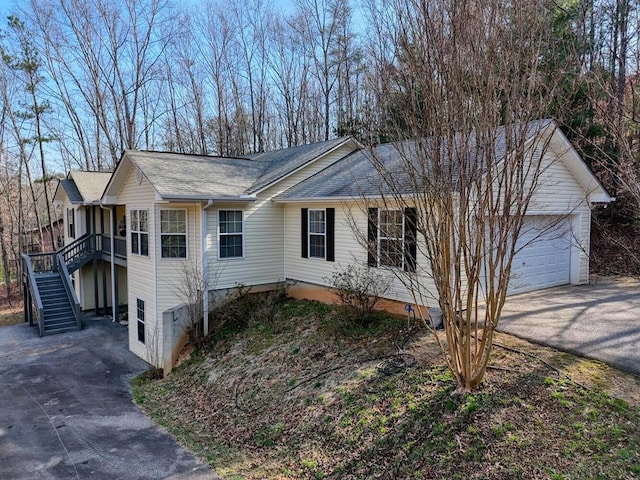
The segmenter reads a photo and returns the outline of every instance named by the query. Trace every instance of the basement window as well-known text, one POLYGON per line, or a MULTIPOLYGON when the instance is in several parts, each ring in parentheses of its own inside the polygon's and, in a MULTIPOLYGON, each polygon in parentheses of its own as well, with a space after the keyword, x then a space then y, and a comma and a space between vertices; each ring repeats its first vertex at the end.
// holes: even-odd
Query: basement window
POLYGON ((145 344, 145 302, 138 298, 137 301, 136 311, 137 323, 137 338, 140 343, 145 344))

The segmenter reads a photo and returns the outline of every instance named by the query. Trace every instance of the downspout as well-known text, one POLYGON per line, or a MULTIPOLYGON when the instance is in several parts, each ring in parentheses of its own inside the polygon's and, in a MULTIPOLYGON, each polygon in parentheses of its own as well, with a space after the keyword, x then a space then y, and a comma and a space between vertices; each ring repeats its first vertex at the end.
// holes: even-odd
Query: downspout
POLYGON ((286 225, 287 219, 287 204, 284 204, 283 207, 284 212, 283 213, 283 240, 282 244, 283 250, 283 282, 282 287, 286 293, 287 287, 287 247, 286 249, 287 241, 286 235, 287 233, 286 225))
POLYGON ((202 265, 201 265, 203 281, 203 286, 206 291, 203 294, 202 304, 203 312, 203 328, 205 337, 209 331, 209 321, 208 317, 209 309, 209 299, 208 301, 209 293, 208 294, 209 288, 208 282, 209 278, 208 273, 208 256, 207 243, 208 221, 207 211, 213 204, 213 200, 208 200, 207 204, 201 209, 201 259, 202 265))
POLYGON ((112 301, 112 320, 113 322, 117 321, 117 308, 118 308, 116 296, 115 279, 116 272, 115 267, 115 244, 114 237, 115 233, 114 228, 115 209, 109 209, 105 207, 101 202, 99 207, 104 210, 108 210, 110 213, 110 253, 111 275, 112 301))

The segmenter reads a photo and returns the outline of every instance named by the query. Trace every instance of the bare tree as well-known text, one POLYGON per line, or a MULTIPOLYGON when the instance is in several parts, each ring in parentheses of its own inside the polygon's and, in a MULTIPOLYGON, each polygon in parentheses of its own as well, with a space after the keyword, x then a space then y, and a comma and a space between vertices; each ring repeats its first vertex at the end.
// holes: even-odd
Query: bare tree
MULTIPOLYGON (((552 6, 545 1, 513 2, 506 0, 484 0, 479 2, 392 0, 385 4, 399 21, 382 26, 380 31, 399 41, 399 50, 387 80, 394 105, 395 137, 406 140, 395 144, 395 160, 377 157, 373 149, 372 161, 381 179, 382 208, 403 208, 414 213, 404 218, 416 233, 417 258, 425 258, 429 266, 418 275, 397 272, 412 292, 417 303, 436 296, 443 313, 446 334, 445 357, 461 392, 477 389, 484 376, 501 312, 509 286, 511 264, 517 249, 516 243, 527 211, 545 169, 543 160, 555 123, 536 121, 556 92, 555 86, 549 84, 542 72, 544 46, 549 36, 549 16, 552 6), (431 281, 437 292, 428 291, 431 281)), ((378 252, 390 262, 402 261, 391 245, 389 252, 378 252)), ((381 231, 392 228, 390 219, 380 217, 376 224, 381 231)))

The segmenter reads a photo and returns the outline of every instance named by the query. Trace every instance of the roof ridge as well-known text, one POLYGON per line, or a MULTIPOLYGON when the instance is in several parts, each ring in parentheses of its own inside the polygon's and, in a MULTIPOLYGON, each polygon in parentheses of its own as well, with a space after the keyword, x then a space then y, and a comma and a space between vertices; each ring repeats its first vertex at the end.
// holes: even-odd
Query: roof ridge
POLYGON ((240 160, 255 161, 245 156, 237 156, 215 155, 206 154, 188 153, 167 151, 157 150, 133 149, 127 149, 126 152, 136 153, 145 153, 154 154, 173 155, 187 157, 197 157, 211 159, 240 160))

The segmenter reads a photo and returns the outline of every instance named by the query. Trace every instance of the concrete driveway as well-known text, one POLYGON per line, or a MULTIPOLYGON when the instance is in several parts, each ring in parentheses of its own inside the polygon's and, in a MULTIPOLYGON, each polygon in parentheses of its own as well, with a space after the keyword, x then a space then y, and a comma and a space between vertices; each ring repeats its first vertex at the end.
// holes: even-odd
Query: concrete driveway
POLYGON ((129 380, 147 368, 146 364, 127 350, 127 328, 105 320, 88 320, 84 329, 78 332, 39 338, 36 330, 24 324, 0 328, 0 479, 211 479, 218 478, 208 467, 197 460, 143 414, 132 401, 129 380))
POLYGON ((534 342, 550 346, 586 357, 600 360, 617 368, 640 375, 640 284, 635 282, 608 283, 574 286, 569 285, 511 297, 507 299, 498 330, 503 331, 534 342))

